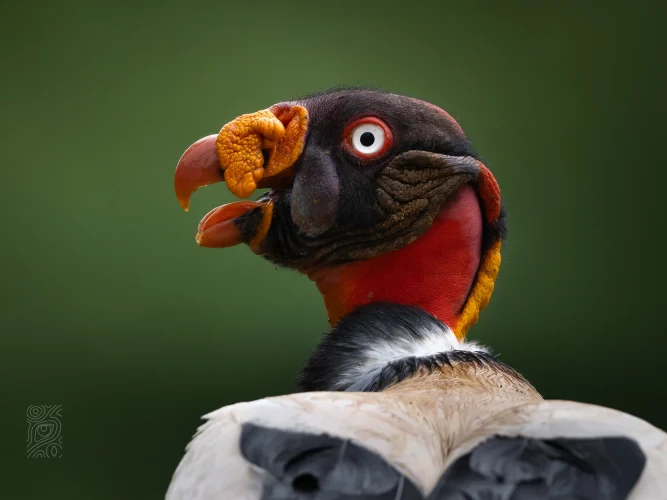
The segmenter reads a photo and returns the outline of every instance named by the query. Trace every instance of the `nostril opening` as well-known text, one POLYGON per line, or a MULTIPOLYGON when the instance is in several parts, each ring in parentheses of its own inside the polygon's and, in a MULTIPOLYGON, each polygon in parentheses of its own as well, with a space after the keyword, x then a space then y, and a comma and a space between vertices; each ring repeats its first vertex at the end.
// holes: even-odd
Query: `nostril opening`
POLYGON ((319 491, 319 483, 317 478, 311 474, 303 474, 294 478, 292 484, 292 488, 296 491, 305 493, 310 492, 319 491))

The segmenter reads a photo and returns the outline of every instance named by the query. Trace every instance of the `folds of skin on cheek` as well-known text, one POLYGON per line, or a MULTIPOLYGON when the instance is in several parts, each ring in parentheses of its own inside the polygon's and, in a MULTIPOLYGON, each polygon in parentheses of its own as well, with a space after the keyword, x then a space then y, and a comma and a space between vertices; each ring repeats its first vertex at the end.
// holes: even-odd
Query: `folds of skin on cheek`
POLYGON ((500 239, 491 243, 481 256, 483 218, 492 225, 497 223, 500 213, 500 190, 491 172, 480 162, 476 187, 463 187, 443 208, 426 233, 404 248, 383 254, 368 260, 354 262, 335 268, 309 273, 324 297, 331 325, 334 325, 356 307, 375 301, 386 301, 421 307, 451 327, 460 340, 465 337, 470 327, 476 323, 480 312, 489 302, 500 265, 500 239))

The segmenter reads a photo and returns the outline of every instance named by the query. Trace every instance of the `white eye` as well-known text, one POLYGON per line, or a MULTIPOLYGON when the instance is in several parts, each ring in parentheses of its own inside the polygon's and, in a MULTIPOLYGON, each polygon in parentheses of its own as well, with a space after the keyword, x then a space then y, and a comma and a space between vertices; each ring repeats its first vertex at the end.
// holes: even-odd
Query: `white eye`
POLYGON ((356 151, 363 155, 374 155, 383 149, 387 140, 385 130, 379 125, 371 123, 365 123, 359 125, 353 129, 351 136, 351 145, 356 151))

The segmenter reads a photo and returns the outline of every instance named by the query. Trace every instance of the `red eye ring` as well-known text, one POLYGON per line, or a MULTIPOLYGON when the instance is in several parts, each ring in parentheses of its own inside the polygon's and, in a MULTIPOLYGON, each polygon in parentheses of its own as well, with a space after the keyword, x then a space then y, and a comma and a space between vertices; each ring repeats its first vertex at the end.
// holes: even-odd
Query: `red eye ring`
POLYGON ((355 120, 346 126, 344 130, 344 144, 347 150, 357 157, 363 160, 370 160, 378 158, 382 156, 390 149, 393 144, 393 135, 391 130, 387 124, 382 120, 374 116, 367 116, 355 120), (370 133, 375 135, 371 144, 367 146, 359 142, 359 138, 360 132, 370 133))

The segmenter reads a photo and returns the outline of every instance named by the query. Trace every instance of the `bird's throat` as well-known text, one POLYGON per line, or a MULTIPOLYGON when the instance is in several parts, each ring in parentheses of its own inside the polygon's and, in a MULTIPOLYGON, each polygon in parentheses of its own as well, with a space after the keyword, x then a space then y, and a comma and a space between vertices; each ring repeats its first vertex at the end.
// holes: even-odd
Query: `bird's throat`
MULTIPOLYGON (((468 327, 476 321, 478 311, 485 305, 492 290, 499 263, 499 248, 492 247, 492 275, 489 290, 482 290, 486 295, 480 302, 469 307, 467 303, 479 286, 478 271, 482 274, 489 267, 488 256, 481 256, 483 227, 481 207, 474 189, 467 185, 460 188, 457 192, 444 206, 426 233, 404 248, 372 258, 318 271, 310 274, 324 298, 331 325, 335 324, 357 307, 373 302, 391 302, 419 307, 428 312, 453 329, 459 338, 464 337, 468 327)), ((481 283, 488 289, 490 283, 481 283)))

